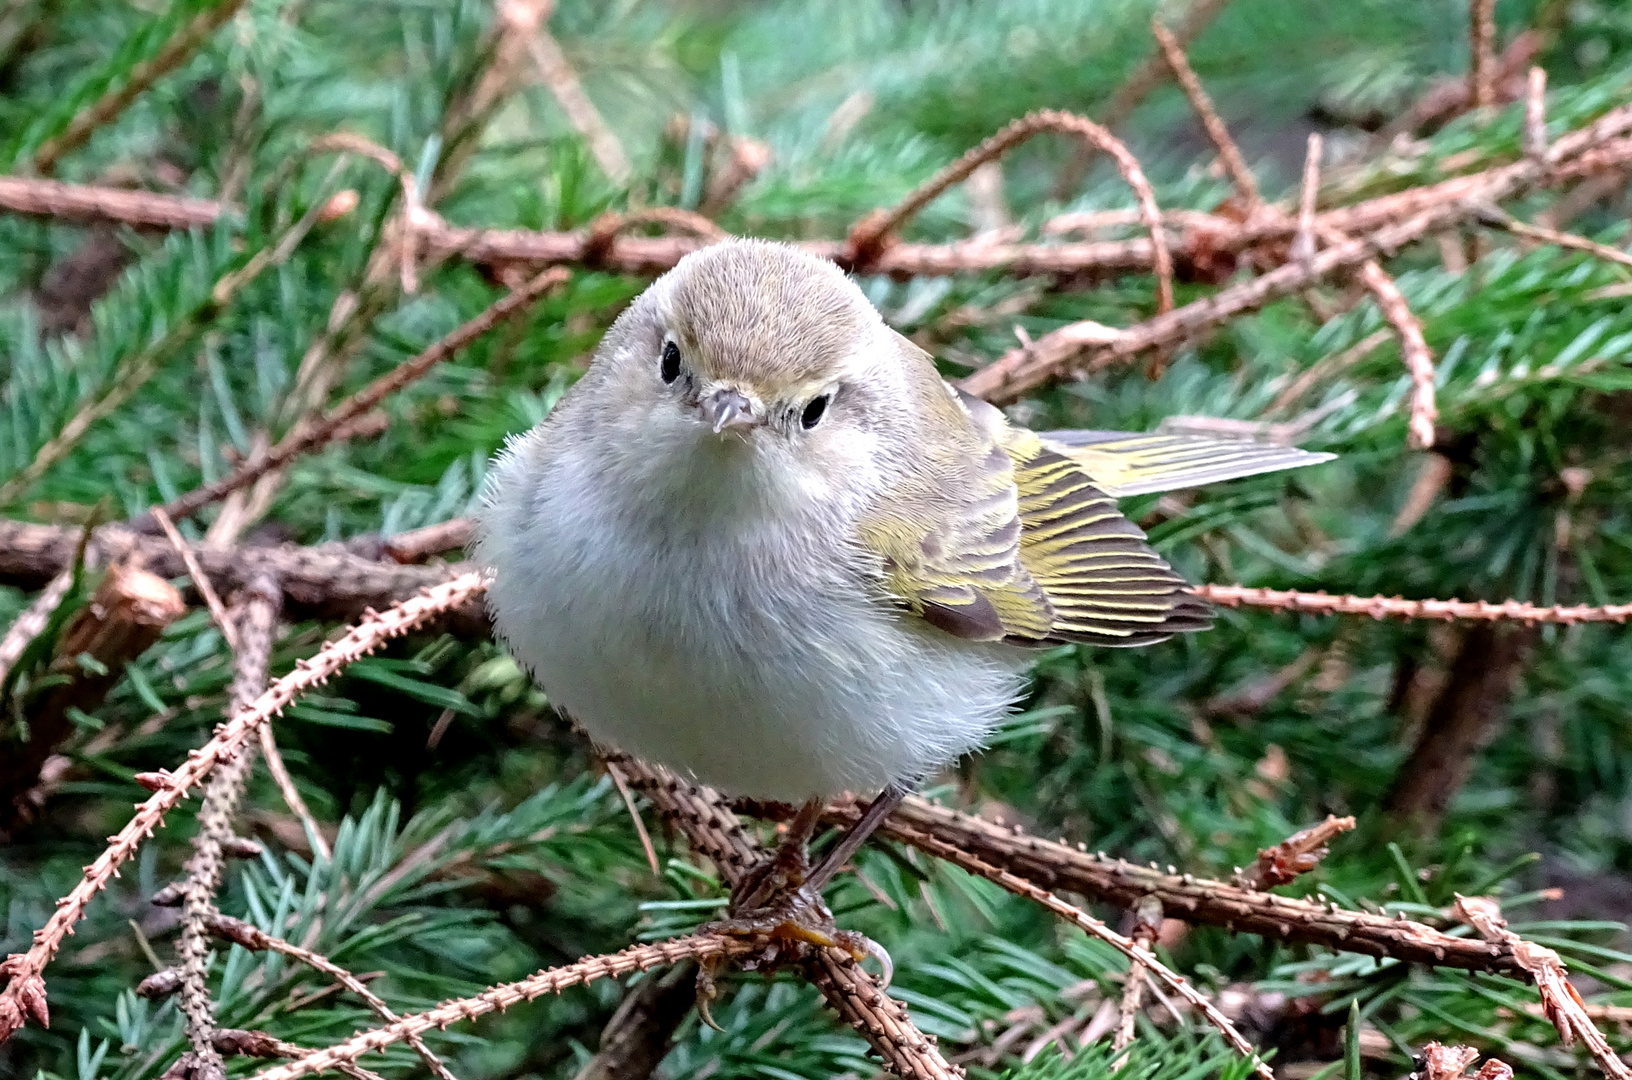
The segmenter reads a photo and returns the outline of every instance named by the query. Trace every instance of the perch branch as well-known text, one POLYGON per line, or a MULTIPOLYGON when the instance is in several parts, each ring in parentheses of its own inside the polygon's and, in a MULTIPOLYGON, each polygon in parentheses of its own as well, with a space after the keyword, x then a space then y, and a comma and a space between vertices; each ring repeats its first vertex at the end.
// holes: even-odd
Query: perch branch
POLYGON ((436 616, 466 603, 485 590, 485 581, 479 573, 469 573, 432 588, 381 613, 370 613, 311 659, 298 663, 295 671, 277 680, 248 706, 219 727, 211 739, 174 772, 142 777, 155 785, 154 794, 138 807, 136 814, 109 842, 108 846, 84 872, 82 880, 62 899, 46 925, 35 932, 32 948, 0 962, 0 974, 10 978, 0 997, 0 1044, 32 1016, 43 1025, 49 1024, 42 973, 93 897, 104 888, 119 868, 162 823, 164 816, 221 762, 240 752, 257 728, 309 689, 320 684, 352 662, 436 616))

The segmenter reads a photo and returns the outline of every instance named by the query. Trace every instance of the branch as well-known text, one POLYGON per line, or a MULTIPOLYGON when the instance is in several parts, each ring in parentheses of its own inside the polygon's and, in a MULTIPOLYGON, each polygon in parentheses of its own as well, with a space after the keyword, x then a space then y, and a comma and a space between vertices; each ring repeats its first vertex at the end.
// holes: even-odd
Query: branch
POLYGON ((757 952, 763 947, 748 940, 721 935, 705 934, 677 938, 659 943, 633 946, 616 953, 590 957, 565 966, 544 970, 517 982, 496 986, 471 997, 446 1002, 432 1009, 356 1035, 336 1045, 313 1052, 298 1060, 254 1074, 254 1080, 297 1080, 346 1063, 354 1063, 359 1057, 434 1028, 441 1029, 452 1023, 469 1020, 578 985, 690 960, 728 959, 757 952))
POLYGON ((1571 1047, 1577 1040, 1584 1042, 1605 1075, 1616 1080, 1632 1080, 1632 1071, 1613 1049, 1587 1013, 1580 996, 1566 978, 1566 968, 1558 954, 1553 950, 1527 942, 1509 930, 1496 902, 1490 899, 1458 895, 1452 911, 1455 916, 1474 928, 1488 941, 1502 944, 1511 949, 1518 965, 1536 984, 1547 1019, 1556 1027, 1564 1044, 1571 1047))
POLYGON ((42 143, 33 153, 32 166, 37 173, 50 174, 63 156, 82 145, 96 129, 114 118, 161 77, 180 66, 222 25, 234 16, 246 0, 219 0, 213 6, 201 12, 187 23, 150 58, 134 66, 122 82, 76 114, 61 134, 42 143))
POLYGON ((1397 597, 1340 595, 1335 596, 1322 592, 1283 591, 1234 585, 1198 585, 1191 590, 1199 596, 1225 606, 1259 607, 1284 612, 1369 616, 1374 619, 1392 618, 1489 621, 1510 620, 1533 624, 1572 624, 1594 622, 1625 623, 1632 615, 1632 604, 1596 606, 1540 606, 1511 599, 1500 603, 1436 599, 1408 600, 1397 597))
POLYGON ((873 269, 888 236, 952 185, 961 182, 982 164, 998 159, 1011 148, 1046 130, 1072 135, 1111 154, 1138 201, 1144 223, 1150 231, 1150 241, 1158 284, 1158 313, 1169 312, 1173 305, 1173 263, 1161 225, 1161 214, 1140 164, 1124 144, 1105 128, 1085 118, 1053 110, 1041 110, 1020 118, 989 138, 914 190, 892 209, 871 212, 853 227, 847 242, 844 261, 857 268, 873 269))
MULTIPOLYGON (((181 982, 177 992, 195 1065, 214 1077, 222 1075, 222 1060, 213 1043, 216 1032, 213 1003, 208 990, 209 935, 208 920, 215 912, 215 895, 221 881, 226 848, 236 837, 233 818, 253 765, 253 744, 245 744, 215 772, 207 782, 198 815, 199 827, 181 887, 183 920, 177 944, 181 982)), ((265 691, 280 594, 274 582, 262 579, 248 590, 234 634, 234 672, 228 715, 244 709, 265 691)))
POLYGON ((1246 888, 1258 890, 1285 885, 1315 868, 1328 852, 1328 843, 1339 834, 1354 829, 1357 821, 1352 816, 1341 818, 1330 815, 1322 822, 1299 831, 1273 847, 1260 850, 1253 866, 1236 875, 1236 883, 1246 888))
POLYGON ((1496 57, 1495 0, 1470 0, 1470 42, 1471 60, 1469 78, 1469 93, 1474 109, 1495 105, 1496 96, 1495 87, 1497 64, 1496 57))
MULTIPOLYGON (((263 931, 245 921, 213 912, 204 920, 203 927, 211 935, 239 945, 251 951, 273 951, 301 962, 327 976, 364 1001, 371 1011, 388 1025, 399 1023, 401 1019, 389 1006, 352 973, 320 954, 263 931)), ((441 1080, 457 1080, 440 1059, 424 1042, 417 1031, 405 1032, 403 1037, 428 1068, 441 1080)))
POLYGON ((1426 343, 1421 322, 1412 311, 1395 281, 1373 258, 1362 264, 1360 278, 1375 300, 1381 312, 1399 336, 1402 356, 1412 383, 1408 444, 1412 449, 1423 450, 1433 446, 1438 412, 1435 400, 1435 370, 1432 355, 1426 343))
POLYGON ((521 314, 540 296, 564 282, 570 274, 562 268, 551 268, 505 296, 410 360, 406 361, 311 422, 297 423, 294 431, 265 453, 256 456, 227 476, 177 498, 164 509, 178 520, 241 488, 300 455, 329 441, 343 426, 377 406, 386 397, 413 382, 499 324, 521 314))
POLYGON ((236 713, 174 773, 144 774, 139 778, 154 784, 154 793, 86 870, 81 881, 60 901, 48 923, 34 934, 34 944, 27 953, 13 954, 0 964, 0 974, 10 978, 0 997, 0 1044, 23 1025, 28 1015, 48 1026, 42 973, 93 897, 103 889, 117 870, 163 822, 164 816, 221 762, 239 753, 258 728, 303 693, 320 684, 347 665, 436 616, 456 608, 478 596, 487 587, 480 573, 469 573, 426 591, 382 613, 371 613, 311 659, 298 662, 296 670, 276 681, 250 705, 236 713))
POLYGON ((1189 64, 1183 48, 1173 34, 1157 19, 1152 19, 1151 28, 1164 58, 1201 122, 1237 192, 1250 212, 1261 205, 1262 200, 1256 180, 1201 82, 1189 64))

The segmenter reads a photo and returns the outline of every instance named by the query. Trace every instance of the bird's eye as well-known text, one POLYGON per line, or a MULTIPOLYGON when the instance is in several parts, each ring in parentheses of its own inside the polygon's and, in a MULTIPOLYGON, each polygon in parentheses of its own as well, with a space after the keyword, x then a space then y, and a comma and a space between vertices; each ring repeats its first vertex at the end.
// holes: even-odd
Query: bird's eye
POLYGON ((831 395, 823 394, 811 400, 806 406, 801 416, 801 425, 808 430, 814 428, 820 421, 825 413, 831 395))
POLYGON ((665 383, 673 383, 680 373, 681 358, 678 346, 672 341, 666 341, 662 350, 660 368, 660 375, 665 383))

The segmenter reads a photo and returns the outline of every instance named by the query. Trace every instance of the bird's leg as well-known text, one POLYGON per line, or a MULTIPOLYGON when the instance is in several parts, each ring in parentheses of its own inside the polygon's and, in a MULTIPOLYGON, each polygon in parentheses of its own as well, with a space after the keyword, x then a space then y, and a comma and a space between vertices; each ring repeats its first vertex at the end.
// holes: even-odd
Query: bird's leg
POLYGON ((822 863, 804 879, 807 887, 819 893, 832 878, 857 851, 890 814, 901 804, 910 792, 910 788, 897 784, 891 784, 875 797, 859 820, 824 858, 822 863))
POLYGON ((733 912, 750 911, 763 907, 773 898, 797 890, 805 884, 809 873, 808 844, 819 823, 823 805, 822 800, 812 799, 801 806, 774 854, 751 870, 733 891, 731 906, 733 912))

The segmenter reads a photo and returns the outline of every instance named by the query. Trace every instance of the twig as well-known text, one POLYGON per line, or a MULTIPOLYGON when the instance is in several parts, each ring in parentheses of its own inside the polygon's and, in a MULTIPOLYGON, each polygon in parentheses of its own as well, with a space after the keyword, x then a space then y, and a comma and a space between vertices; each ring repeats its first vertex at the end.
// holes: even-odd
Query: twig
POLYGON ((1422 326, 1394 280, 1374 258, 1362 264, 1360 278, 1374 298, 1380 310, 1399 336, 1402 356, 1412 383, 1408 445, 1413 449, 1422 450, 1433 447, 1438 410, 1435 400, 1435 370, 1432 355, 1426 343, 1422 326))
POLYGON ((1166 967, 1148 948, 1117 933, 1104 923, 1029 880, 1001 867, 987 862, 949 843, 925 835, 914 845, 927 853, 994 882, 1016 894, 1030 899, 1122 953, 1129 961, 1142 963, 1150 973, 1205 1017, 1223 1036, 1227 1043, 1252 1062, 1254 1073, 1264 1080, 1274 1080, 1274 1075, 1255 1050, 1208 998, 1200 993, 1183 977, 1166 967))
POLYGON ((542 80, 575 130, 582 136, 601 170, 616 185, 621 187, 629 182, 632 170, 621 143, 587 94, 560 45, 547 29, 541 26, 527 39, 530 54, 542 80))
POLYGON ((1490 208, 1479 217, 1480 223, 1500 228, 1517 236, 1566 249, 1580 251, 1622 266, 1632 266, 1632 255, 1617 248, 1599 243, 1578 235, 1554 229, 1522 222, 1497 208, 1490 208))
POLYGON ((201 12, 179 29, 154 56, 135 65, 121 82, 75 115, 61 134, 42 143, 32 156, 32 169, 41 174, 50 174, 60 159, 84 143, 97 128, 114 118, 161 77, 180 66, 222 25, 238 13, 246 0, 219 0, 214 5, 201 12))
MULTIPOLYGON (((842 949, 819 949, 801 966, 806 978, 820 989, 836 1013, 867 1039, 892 1072, 912 1080, 950 1080, 963 1074, 943 1057, 933 1040, 915 1027, 905 1007, 885 993, 874 979, 842 949)), ((723 797, 710 789, 689 784, 670 773, 614 752, 602 751, 602 759, 620 766, 631 785, 645 793, 655 809, 685 835, 693 850, 711 860, 733 888, 765 854, 744 831, 723 797)))
POLYGON ((164 508, 176 519, 187 517, 231 492, 241 488, 304 453, 327 442, 342 426, 378 405, 383 399, 413 382, 499 324, 523 313, 538 296, 563 283, 571 274, 559 267, 544 271, 414 357, 380 377, 310 423, 303 424, 267 452, 248 461, 226 477, 181 496, 164 508))
POLYGON ((55 574, 37 597, 17 617, 0 640, 0 686, 4 686, 12 669, 31 643, 45 628, 73 585, 74 569, 70 563, 55 574))
MULTIPOLYGON (((219 1029, 212 1044, 221 1056, 244 1056, 262 1058, 304 1058, 315 1051, 276 1038, 262 1031, 235 1029, 219 1029)), ((338 1071, 354 1080, 384 1080, 377 1074, 354 1064, 336 1066, 338 1071)))
POLYGON ((1308 263, 1315 254, 1316 213, 1321 161, 1323 153, 1323 137, 1318 133, 1311 133, 1308 137, 1300 191, 1297 231, 1291 247, 1291 259, 1301 263, 1308 263))
MULTIPOLYGON (((1317 944, 1342 951, 1476 971, 1517 972, 1510 949, 1446 934, 1421 923, 1248 889, 1222 882, 1142 866, 1036 836, 911 797, 886 820, 880 830, 891 838, 932 855, 949 845, 1050 889, 1073 892, 1124 908, 1133 908, 1145 895, 1160 899, 1167 917, 1290 941, 1317 944)), ((828 806, 823 821, 849 826, 861 816, 856 804, 847 802, 828 806)))
POLYGON ((1547 72, 1541 66, 1532 66, 1529 72, 1527 86, 1523 146, 1525 154, 1534 160, 1545 161, 1549 151, 1549 143, 1547 133, 1546 104, 1547 72))
POLYGON ((626 779, 617 762, 607 761, 606 766, 609 774, 629 815, 640 842, 651 872, 655 875, 661 875, 661 867, 650 836, 635 804, 626 779))
POLYGON ((578 1072, 572 1080, 649 1080, 674 1043, 676 1032, 695 1004, 697 966, 687 961, 629 988, 602 1031, 597 1052, 578 1072))
POLYGON ((1315 868, 1328 852, 1328 845, 1334 837, 1355 827, 1356 819, 1352 816, 1340 818, 1329 815, 1324 821, 1299 831, 1273 847, 1260 850, 1252 867, 1237 873, 1236 883, 1248 889, 1266 889, 1286 884, 1315 868))
MULTIPOLYGON (((181 534, 168 514, 159 506, 150 511, 169 541, 181 559, 190 579, 210 613, 212 620, 223 636, 231 652, 236 654, 240 651, 237 629, 208 578, 200 566, 190 546, 181 534)), ((280 589, 274 599, 282 599, 280 589)))
POLYGON ((1470 42, 1471 60, 1469 78, 1469 91, 1474 109, 1486 108, 1495 104, 1496 55, 1495 0, 1470 0, 1470 42))
POLYGON ((1230 606, 1260 607, 1285 612, 1320 614, 1362 615, 1375 619, 1390 618, 1497 621, 1510 620, 1532 624, 1623 623, 1632 617, 1632 604, 1600 606, 1540 606, 1511 599, 1495 604, 1484 601, 1437 600, 1408 600, 1397 597, 1340 595, 1264 589, 1233 585, 1201 585, 1193 588, 1194 593, 1215 603, 1230 606))
POLYGON ((239 208, 215 200, 62 182, 45 178, 9 176, 0 176, 0 211, 88 224, 117 223, 139 228, 184 229, 210 226, 226 215, 240 213, 239 208))
POLYGON ((1555 951, 1526 941, 1508 929, 1498 905, 1492 899, 1457 895, 1452 914, 1475 929, 1488 941, 1505 945, 1512 950, 1518 965, 1535 983, 1548 1019, 1557 1029, 1564 1045, 1571 1046, 1578 1040, 1585 1044, 1606 1076, 1619 1080, 1632 1080, 1632 1071, 1609 1044, 1585 1010, 1580 996, 1566 978, 1566 967, 1555 951))
MULTIPOLYGON (((177 944, 181 982, 177 995, 196 1067, 209 1075, 221 1076, 222 1060, 213 1043, 215 1032, 214 1009, 207 982, 209 951, 208 919, 215 913, 215 895, 222 877, 226 846, 236 836, 233 819, 253 765, 253 748, 246 744, 217 769, 206 784, 198 815, 199 827, 182 884, 183 921, 177 944)), ((228 711, 229 716, 246 709, 265 689, 280 594, 274 582, 261 581, 247 591, 233 636, 235 670, 228 711)), ((222 611, 221 626, 229 625, 229 618, 222 611)))
POLYGON ((0 964, 0 972, 11 980, 0 994, 0 1044, 32 1015, 43 1025, 48 1024, 42 973, 91 900, 104 887, 117 870, 162 823, 164 816, 221 762, 241 752, 258 727, 298 697, 359 658, 443 612, 455 609, 481 593, 486 584, 481 574, 469 573, 437 586, 382 613, 371 613, 309 660, 299 662, 295 670, 275 682, 251 704, 234 715, 175 772, 141 776, 155 785, 155 790, 85 872, 80 882, 62 899, 46 925, 36 932, 29 952, 12 955, 0 964))
MULTIPOLYGON (((1101 123, 1108 129, 1117 129, 1164 79, 1169 69, 1158 52, 1148 57, 1128 75, 1113 93, 1101 116, 1101 123)), ((1174 34, 1177 43, 1185 50, 1207 28, 1227 4, 1229 0, 1193 0, 1174 34)), ((1061 171, 1052 191, 1055 200, 1065 201, 1073 195, 1094 161, 1096 148, 1090 145, 1081 148, 1073 159, 1061 171)))
POLYGON ((1201 122, 1236 190, 1249 212, 1259 207, 1262 201, 1256 180, 1201 82, 1189 63, 1183 47, 1158 18, 1152 18, 1151 28, 1164 58, 1201 122))
POLYGON ((1295 404, 1312 388, 1328 381, 1366 357, 1391 337, 1387 329, 1378 329, 1342 351, 1322 358, 1291 381, 1264 411, 1263 416, 1270 416, 1295 404))
POLYGON ((262 755, 285 803, 300 821, 311 838, 312 850, 325 862, 332 859, 332 852, 315 819, 300 793, 279 751, 271 725, 262 725, 259 730, 258 740, 262 755))
MULTIPOLYGON (((1137 1018, 1141 1009, 1149 971, 1141 959, 1132 959, 1130 963, 1118 1009, 1118 1022, 1113 1041, 1113 1050, 1120 1051, 1127 1049, 1135 1039, 1137 1018)), ((1160 901, 1153 897, 1147 897, 1134 908, 1135 925, 1130 940, 1149 951, 1157 939, 1164 916, 1160 901)), ((1112 1068, 1118 1068, 1126 1059, 1122 1056, 1112 1068)))
POLYGON ((728 959, 757 952, 761 947, 746 939, 710 934, 681 937, 658 943, 633 946, 616 953, 590 957, 562 967, 548 969, 518 981, 493 987, 472 997, 446 1002, 436 1007, 356 1035, 336 1045, 320 1049, 298 1060, 254 1074, 254 1080, 297 1080, 347 1062, 433 1028, 443 1029, 449 1024, 469 1020, 578 985, 691 960, 728 959))
MULTIPOLYGON (((460 568, 412 566, 360 557, 338 543, 309 547, 287 544, 221 549, 195 548, 194 556, 219 593, 232 593, 264 573, 277 580, 283 591, 284 605, 294 618, 352 619, 370 607, 383 607, 412 596, 424 588, 448 581, 460 568)), ((23 588, 60 588, 54 578, 71 569, 82 529, 13 521, 0 518, 0 583, 23 588)), ((187 572, 174 548, 160 536, 144 536, 124 526, 109 524, 98 528, 90 553, 102 562, 137 561, 163 577, 180 577, 187 572)), ((34 604, 51 598, 43 594, 34 604)))
POLYGON ((980 165, 997 159, 1013 147, 1044 131, 1072 134, 1112 155, 1122 175, 1136 196, 1150 239, 1157 282, 1157 312, 1167 313, 1173 308, 1173 264, 1161 223, 1161 213, 1140 164, 1124 144, 1105 128, 1085 118, 1053 110, 1041 110, 1022 117, 977 146, 910 193, 892 209, 872 212, 855 225, 848 238, 846 262, 858 267, 871 267, 883 250, 887 237, 952 185, 964 180, 980 165))
MULTIPOLYGON (((327 976, 361 999, 375 1015, 388 1024, 398 1023, 401 1019, 389 1006, 352 973, 320 954, 263 931, 245 921, 213 912, 204 923, 208 932, 215 937, 237 944, 251 951, 274 951, 298 961, 327 976)), ((457 1080, 440 1059, 424 1042, 417 1031, 405 1032, 403 1037, 428 1068, 441 1080, 457 1080)))

